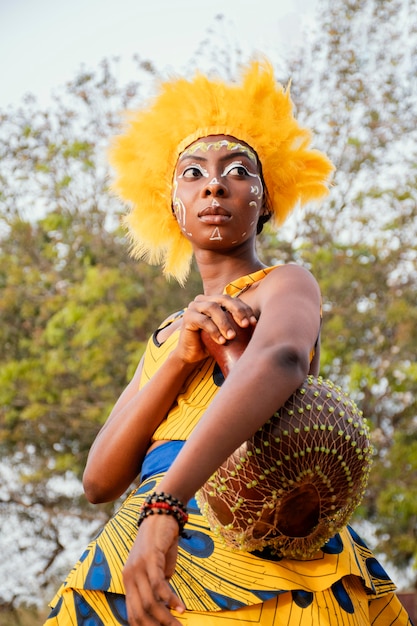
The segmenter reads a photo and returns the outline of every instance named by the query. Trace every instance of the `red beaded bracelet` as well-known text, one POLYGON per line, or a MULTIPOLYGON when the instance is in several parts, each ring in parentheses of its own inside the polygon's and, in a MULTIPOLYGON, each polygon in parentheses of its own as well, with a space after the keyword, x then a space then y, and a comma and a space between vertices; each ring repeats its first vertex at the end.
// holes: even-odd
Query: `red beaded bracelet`
POLYGON ((188 521, 188 514, 185 505, 180 501, 178 499, 163 492, 153 492, 145 498, 141 508, 137 524, 138 528, 147 517, 156 513, 172 515, 178 523, 180 534, 182 534, 185 525, 188 521))

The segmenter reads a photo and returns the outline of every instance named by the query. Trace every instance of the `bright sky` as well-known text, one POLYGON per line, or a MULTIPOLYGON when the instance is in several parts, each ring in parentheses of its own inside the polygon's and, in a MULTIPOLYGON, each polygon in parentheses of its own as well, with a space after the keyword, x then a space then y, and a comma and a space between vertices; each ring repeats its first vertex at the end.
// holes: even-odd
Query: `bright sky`
POLYGON ((313 15, 318 0, 54 0, 0 0, 0 108, 19 103, 23 95, 28 92, 35 94, 41 103, 46 102, 52 90, 74 78, 82 65, 95 68, 102 59, 117 56, 128 63, 136 52, 143 59, 149 59, 160 69, 169 68, 180 72, 206 36, 207 29, 216 25, 215 16, 221 13, 232 28, 233 34, 245 54, 256 51, 275 56, 286 47, 297 41, 300 36, 301 25, 313 15))

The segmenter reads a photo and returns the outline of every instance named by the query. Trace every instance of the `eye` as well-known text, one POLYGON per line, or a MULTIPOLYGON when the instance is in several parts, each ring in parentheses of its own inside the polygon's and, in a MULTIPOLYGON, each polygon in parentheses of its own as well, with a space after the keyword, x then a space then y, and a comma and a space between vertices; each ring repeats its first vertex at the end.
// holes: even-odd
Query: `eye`
POLYGON ((203 167, 198 164, 194 164, 184 168, 183 172, 180 174, 179 178, 196 179, 201 177, 202 176, 207 177, 207 173, 203 167))
POLYGON ((247 169, 243 166, 235 166, 229 171, 229 175, 230 174, 241 176, 244 176, 248 174, 249 173, 247 169))
POLYGON ((230 175, 242 178, 247 176, 251 174, 250 173, 249 171, 245 166, 240 163, 233 162, 226 166, 226 167, 222 175, 225 176, 230 175))

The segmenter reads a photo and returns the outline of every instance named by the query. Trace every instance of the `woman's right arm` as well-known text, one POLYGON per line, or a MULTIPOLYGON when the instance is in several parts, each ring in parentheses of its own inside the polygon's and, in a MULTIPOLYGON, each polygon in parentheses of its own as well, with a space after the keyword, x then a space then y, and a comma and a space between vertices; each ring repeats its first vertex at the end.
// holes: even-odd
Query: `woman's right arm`
POLYGON ((139 473, 153 433, 170 409, 186 379, 195 367, 195 363, 186 363, 173 351, 155 374, 139 392, 139 385, 143 364, 143 358, 131 381, 118 399, 105 424, 99 432, 90 450, 83 478, 83 485, 86 496, 90 502, 96 503, 111 501, 123 494, 139 473))

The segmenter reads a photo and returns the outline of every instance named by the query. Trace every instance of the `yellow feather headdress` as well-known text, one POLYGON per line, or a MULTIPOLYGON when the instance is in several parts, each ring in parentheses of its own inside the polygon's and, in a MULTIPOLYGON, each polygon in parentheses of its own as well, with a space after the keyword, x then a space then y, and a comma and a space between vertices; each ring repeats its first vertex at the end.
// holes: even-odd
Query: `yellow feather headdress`
POLYGON ((183 285, 188 274, 192 255, 192 246, 183 235, 171 210, 173 176, 177 160, 183 150, 197 139, 211 135, 228 135, 245 142, 256 152, 260 161, 269 201, 268 206, 276 223, 281 224, 296 205, 319 199, 328 193, 327 181, 334 166, 321 151, 310 148, 311 134, 309 130, 300 126, 293 115, 293 107, 289 91, 275 81, 273 67, 267 62, 253 61, 245 70, 240 84, 230 84, 198 74, 191 80, 180 78, 162 83, 158 94, 147 108, 129 114, 125 133, 114 138, 110 151, 110 162, 116 173, 113 189, 131 206, 124 220, 130 232, 133 256, 145 258, 150 264, 163 264, 164 275, 175 277, 183 285))

